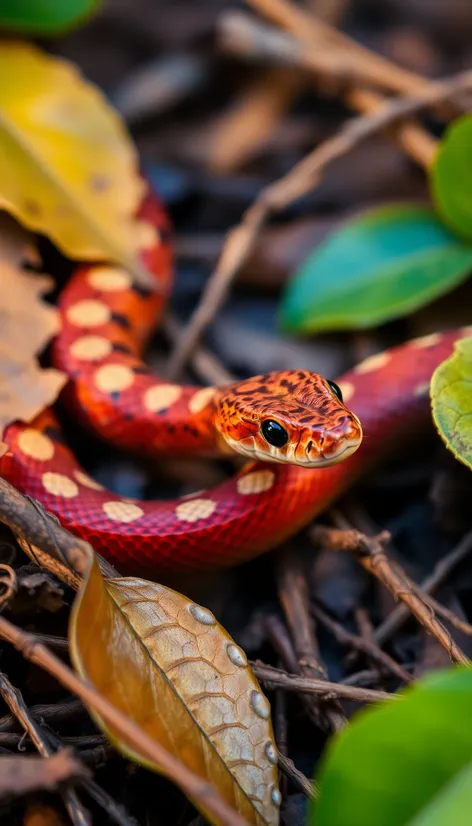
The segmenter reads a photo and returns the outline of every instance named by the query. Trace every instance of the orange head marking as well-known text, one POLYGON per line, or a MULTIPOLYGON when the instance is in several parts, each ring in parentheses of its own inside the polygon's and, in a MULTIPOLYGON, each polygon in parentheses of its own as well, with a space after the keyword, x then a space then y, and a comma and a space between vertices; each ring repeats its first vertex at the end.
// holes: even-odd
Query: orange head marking
POLYGON ((282 372, 271 372, 238 383, 223 389, 216 401, 216 425, 223 438, 232 449, 249 457, 310 467, 328 466, 344 460, 358 449, 362 440, 362 429, 358 418, 343 405, 341 390, 336 385, 318 374, 301 370, 289 370, 282 372))

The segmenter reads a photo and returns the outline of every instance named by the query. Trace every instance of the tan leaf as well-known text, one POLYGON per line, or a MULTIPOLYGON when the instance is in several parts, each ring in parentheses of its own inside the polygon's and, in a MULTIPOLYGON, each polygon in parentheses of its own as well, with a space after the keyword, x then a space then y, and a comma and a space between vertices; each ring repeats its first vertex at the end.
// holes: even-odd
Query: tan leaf
MULTIPOLYGON (((276 756, 269 705, 242 651, 207 609, 195 604, 177 592, 152 582, 136 578, 103 579, 95 559, 88 577, 73 605, 69 634, 72 660, 80 675, 87 678, 105 697, 190 768, 214 784, 224 799, 249 822, 261 826, 278 824, 280 803, 277 782, 276 756)), ((132 759, 156 770, 160 770, 137 753, 94 715, 97 722, 119 749, 132 759)))
POLYGON ((0 76, 9 80, 0 85, 0 205, 12 213, 26 227, 49 237, 70 257, 84 260, 111 260, 129 268, 143 282, 149 278, 137 259, 135 212, 143 195, 144 185, 139 175, 135 149, 119 117, 96 87, 82 78, 74 66, 27 43, 3 41, 0 45, 0 76))
MULTIPOLYGON (((15 420, 29 421, 55 401, 66 380, 66 376, 58 370, 40 368, 36 358, 59 328, 59 318, 57 310, 42 301, 42 296, 50 290, 53 283, 50 278, 23 271, 20 267, 25 263, 38 263, 38 257, 29 234, 7 214, 0 212, 0 430, 0 436, 8 424, 15 420)), ((6 451, 5 445, 0 442, 0 456, 6 451)))

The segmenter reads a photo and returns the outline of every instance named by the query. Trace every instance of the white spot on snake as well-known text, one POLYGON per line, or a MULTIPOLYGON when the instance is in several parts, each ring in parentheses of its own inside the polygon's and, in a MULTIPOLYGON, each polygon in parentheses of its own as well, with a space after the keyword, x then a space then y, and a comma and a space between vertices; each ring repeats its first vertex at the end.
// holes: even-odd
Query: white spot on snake
POLYGON ((176 507, 175 512, 178 519, 183 521, 194 522, 208 518, 213 513, 217 506, 216 502, 210 499, 199 498, 182 502, 176 507))
POLYGON ((354 368, 354 373, 363 374, 373 371, 382 367, 389 362, 391 357, 388 352, 382 352, 369 357, 354 368))
POLYGON ((54 444, 50 438, 36 429, 30 428, 23 431, 18 438, 18 446, 22 453, 37 461, 48 461, 54 456, 54 444))
POLYGON ((74 498, 78 493, 78 488, 75 482, 67 476, 59 473, 51 472, 47 472, 42 475, 42 484, 46 491, 52 495, 65 498, 74 498))
POLYGON ((352 398, 355 392, 355 385, 350 382, 342 381, 337 383, 341 391, 343 398, 344 403, 349 402, 352 398))
POLYGON ((93 327, 105 324, 110 320, 110 310, 107 305, 100 301, 91 299, 84 299, 69 307, 66 312, 67 321, 76 326, 87 327, 93 327))
POLYGON ((138 506, 130 502, 118 501, 108 501, 103 504, 102 508, 108 518, 113 521, 124 523, 132 522, 144 515, 144 511, 138 506))
POLYGON ((410 346, 416 348, 425 348, 436 344, 441 341, 442 337, 441 333, 436 332, 431 334, 427 335, 411 340, 410 346))
POLYGON ((144 393, 143 400, 144 406, 149 412, 156 413, 166 409, 180 398, 182 393, 182 389, 179 385, 161 384, 150 388, 144 393))
POLYGON ((211 387, 199 389, 190 400, 188 406, 191 413, 196 415, 208 405, 215 395, 216 389, 211 387))
POLYGON ((151 222, 140 220, 135 225, 135 236, 137 248, 141 248, 148 249, 160 243, 161 239, 158 230, 151 222))
POLYGON ((226 650, 228 657, 232 663, 240 667, 246 667, 248 663, 247 662, 247 658, 243 650, 233 643, 226 644, 226 650))
POLYGON ((276 765, 277 761, 277 752, 275 747, 272 741, 267 741, 265 748, 265 752, 267 757, 269 761, 272 765, 276 765))
POLYGON ((275 473, 269 470, 264 470, 260 471, 255 471, 251 473, 247 473, 237 479, 237 489, 240 494, 245 495, 258 494, 270 489, 273 485, 275 480, 275 473))
POLYGON ((251 696, 251 705, 254 711, 260 718, 265 719, 269 718, 270 712, 270 705, 266 697, 261 693, 257 691, 252 691, 251 696))
POLYGON ((282 797, 280 792, 278 788, 274 786, 272 789, 271 794, 271 799, 275 806, 279 807, 281 805, 282 797))
POLYGON ((125 365, 113 364, 109 364, 101 367, 94 373, 94 383, 98 390, 105 393, 119 392, 128 388, 133 384, 134 378, 133 371, 125 365))
POLYGON ((188 606, 188 610, 192 617, 199 622, 205 625, 216 625, 216 620, 213 614, 207 609, 194 603, 193 603, 188 606))
POLYGON ((94 268, 90 271, 87 277, 88 284, 99 291, 110 292, 119 291, 128 289, 131 283, 131 279, 128 273, 123 269, 103 266, 94 268))
POLYGON ((70 347, 70 352, 73 357, 85 361, 92 361, 104 358, 112 352, 112 345, 109 340, 100 336, 91 335, 81 337, 75 340, 70 347))
POLYGON ((413 394, 415 397, 419 397, 428 396, 430 387, 430 382, 425 382, 420 384, 414 389, 413 394))
POLYGON ((74 476, 77 481, 82 485, 88 488, 95 490, 104 490, 104 487, 86 474, 82 471, 74 468, 74 476))

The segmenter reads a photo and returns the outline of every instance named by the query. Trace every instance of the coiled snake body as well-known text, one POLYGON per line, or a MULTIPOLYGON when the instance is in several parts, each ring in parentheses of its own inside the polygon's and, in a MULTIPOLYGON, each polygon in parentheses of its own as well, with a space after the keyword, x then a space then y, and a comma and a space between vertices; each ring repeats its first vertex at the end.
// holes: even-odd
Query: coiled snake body
POLYGON ((297 370, 259 376, 226 388, 201 388, 172 384, 151 374, 139 356, 151 332, 170 288, 172 263, 167 216, 155 196, 148 194, 141 207, 142 259, 159 281, 159 294, 133 286, 127 272, 110 266, 79 266, 59 299, 62 328, 53 345, 53 364, 67 373, 70 381, 63 397, 84 425, 119 448, 151 456, 165 453, 216 456, 235 448, 252 459, 240 473, 217 487, 171 501, 140 501, 123 498, 102 488, 82 470, 66 443, 54 411, 48 409, 29 424, 10 424, 4 437, 9 449, 0 461, 0 473, 23 492, 35 498, 67 528, 87 540, 124 573, 150 575, 201 572, 239 563, 269 549, 301 528, 361 474, 429 418, 428 385, 433 369, 451 353, 455 339, 470 334, 470 328, 424 337, 371 357, 340 378, 336 386, 317 374, 297 370))

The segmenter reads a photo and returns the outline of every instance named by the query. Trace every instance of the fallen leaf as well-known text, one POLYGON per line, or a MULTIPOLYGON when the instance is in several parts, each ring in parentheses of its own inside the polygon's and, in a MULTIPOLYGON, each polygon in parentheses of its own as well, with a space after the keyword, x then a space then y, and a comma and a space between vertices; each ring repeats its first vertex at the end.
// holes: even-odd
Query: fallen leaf
POLYGON ((65 749, 46 759, 34 756, 0 756, 0 800, 3 802, 14 797, 23 796, 34 791, 41 790, 53 791, 66 781, 75 782, 89 778, 89 771, 73 753, 71 749, 65 749))
POLYGON ((394 319, 404 317, 456 287, 468 277, 472 268, 472 246, 451 234, 435 215, 431 208, 412 204, 397 204, 374 208, 348 221, 327 239, 320 244, 297 270, 287 285, 280 304, 280 322, 285 330, 297 333, 370 328, 394 319))
MULTIPOLYGON (((29 421, 54 402, 66 381, 66 375, 55 369, 41 369, 36 358, 59 328, 59 317, 57 310, 42 301, 42 296, 50 290, 53 283, 50 278, 21 270, 22 263, 38 263, 38 256, 29 234, 8 215, 3 212, 0 216, 0 292, 2 296, 0 311, 0 437, 7 425, 16 420, 29 421)), ((6 452, 6 446, 0 441, 0 456, 6 452)))
MULTIPOLYGON (((69 631, 70 652, 75 668, 108 699, 188 767, 215 785, 223 798, 249 822, 258 826, 278 824, 280 802, 277 781, 276 755, 269 706, 243 652, 209 611, 176 592, 153 582, 135 578, 104 579, 94 558, 88 576, 73 605, 69 631)), ((90 710, 98 724, 118 749, 131 759, 159 772, 158 767, 139 754, 90 710)))
POLYGON ((72 64, 48 55, 32 45, 20 42, 3 42, 0 46, 0 75, 9 79, 0 86, 0 205, 15 215, 20 222, 30 229, 48 236, 69 257, 90 260, 110 260, 127 267, 143 281, 148 278, 138 261, 136 223, 133 217, 143 195, 144 185, 138 173, 136 152, 123 124, 97 87, 84 80, 72 64))
POLYGON ((472 337, 455 341, 453 354, 439 365, 432 376, 430 389, 433 419, 437 429, 447 448, 453 453, 455 457, 470 468, 472 467, 472 337))

